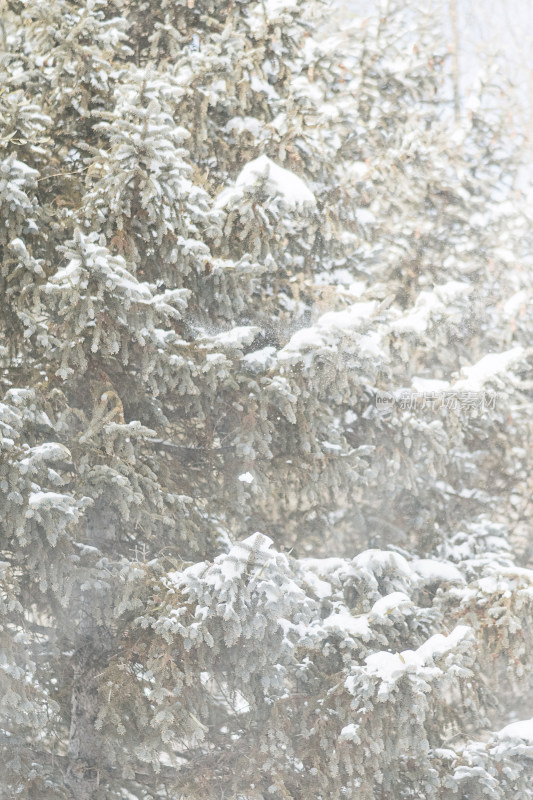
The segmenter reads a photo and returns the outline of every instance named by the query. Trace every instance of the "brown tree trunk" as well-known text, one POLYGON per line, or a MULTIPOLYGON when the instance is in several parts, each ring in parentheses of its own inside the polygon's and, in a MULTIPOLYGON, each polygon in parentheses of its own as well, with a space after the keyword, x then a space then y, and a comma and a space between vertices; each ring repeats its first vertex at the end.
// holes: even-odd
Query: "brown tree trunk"
POLYGON ((454 114, 455 122, 458 123, 460 115, 460 79, 459 56, 459 34, 457 8, 456 0, 449 0, 449 8, 452 32, 453 46, 452 54, 453 62, 452 72, 454 108, 454 114))

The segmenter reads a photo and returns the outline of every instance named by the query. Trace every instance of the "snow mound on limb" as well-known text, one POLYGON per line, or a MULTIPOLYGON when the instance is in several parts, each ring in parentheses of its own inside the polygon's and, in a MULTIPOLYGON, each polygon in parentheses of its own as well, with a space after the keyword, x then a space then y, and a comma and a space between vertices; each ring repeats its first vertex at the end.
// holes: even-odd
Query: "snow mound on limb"
POLYGON ((448 562, 431 559, 414 559, 409 565, 420 578, 423 584, 427 584, 440 582, 461 583, 465 582, 464 577, 457 567, 448 562))
POLYGON ((297 209, 312 208, 316 206, 316 200, 314 195, 301 178, 290 171, 281 167, 266 156, 262 155, 245 165, 239 174, 234 185, 223 190, 219 195, 216 201, 216 208, 224 208, 234 200, 239 200, 245 191, 253 189, 260 180, 265 181, 267 189, 273 196, 280 196, 288 208, 297 209))
POLYGON ((457 281, 451 281, 436 286, 431 290, 424 290, 417 297, 413 307, 391 323, 391 327, 395 332, 423 335, 432 322, 433 315, 449 316, 454 313, 450 304, 458 298, 470 293, 472 289, 468 284, 457 281))
MULTIPOLYGON (((298 357, 307 352, 327 347, 334 349, 338 348, 338 336, 354 334, 376 314, 378 305, 376 301, 354 303, 344 310, 327 312, 321 316, 313 326, 303 328, 292 335, 291 340, 278 352, 278 358, 284 360, 298 357)), ((380 357, 386 360, 386 353, 381 348, 380 334, 376 333, 360 337, 358 343, 361 354, 371 357, 380 357)))
POLYGON ((465 377, 455 383, 454 388, 475 391, 480 390, 486 382, 497 377, 526 355, 526 352, 522 346, 518 346, 501 353, 490 353, 483 357, 475 364, 469 367, 463 367, 462 372, 465 377))
POLYGON ((523 740, 529 744, 533 745, 533 718, 530 719, 517 721, 509 724, 496 733, 498 739, 519 739, 523 740))
MULTIPOLYGON (((386 697, 397 681, 408 673, 416 673, 422 678, 437 678, 442 672, 439 663, 451 655, 455 658, 456 650, 460 645, 469 643, 471 639, 471 629, 467 626, 459 625, 449 635, 435 634, 415 650, 407 650, 397 653, 380 651, 367 656, 362 671, 369 677, 375 677, 381 682, 378 692, 378 697, 386 697)), ((359 682, 354 675, 347 677, 344 684, 346 689, 352 694, 357 693, 359 682)))

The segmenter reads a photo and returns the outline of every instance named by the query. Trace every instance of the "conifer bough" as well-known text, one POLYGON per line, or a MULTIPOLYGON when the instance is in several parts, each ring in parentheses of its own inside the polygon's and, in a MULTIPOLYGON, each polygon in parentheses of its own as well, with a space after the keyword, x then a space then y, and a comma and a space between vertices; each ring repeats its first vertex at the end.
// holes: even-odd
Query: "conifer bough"
POLYGON ((481 80, 461 118, 454 122, 449 63, 436 16, 400 0, 325 34, 326 4, 293 0, 82 0, 8 0, 2 8, 0 118, 0 798, 27 800, 219 800, 412 800, 529 800, 533 799, 532 578, 526 534, 531 516, 531 227, 525 204, 513 187, 520 156, 496 77, 481 80), (484 391, 496 394, 490 409, 478 404, 484 391))

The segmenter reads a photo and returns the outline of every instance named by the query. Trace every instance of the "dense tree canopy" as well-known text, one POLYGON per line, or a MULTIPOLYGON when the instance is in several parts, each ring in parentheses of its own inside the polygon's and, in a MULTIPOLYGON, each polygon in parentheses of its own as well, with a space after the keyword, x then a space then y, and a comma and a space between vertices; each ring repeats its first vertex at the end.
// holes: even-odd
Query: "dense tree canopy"
POLYGON ((0 797, 27 800, 285 799, 430 800, 533 799, 532 573, 525 536, 531 516, 531 274, 529 220, 515 183, 519 144, 496 76, 488 70, 459 125, 452 121, 447 57, 433 18, 411 3, 393 0, 375 16, 353 18, 334 35, 324 33, 327 4, 294 0, 9 0, 2 12, 0 119, 0 748, 0 797))

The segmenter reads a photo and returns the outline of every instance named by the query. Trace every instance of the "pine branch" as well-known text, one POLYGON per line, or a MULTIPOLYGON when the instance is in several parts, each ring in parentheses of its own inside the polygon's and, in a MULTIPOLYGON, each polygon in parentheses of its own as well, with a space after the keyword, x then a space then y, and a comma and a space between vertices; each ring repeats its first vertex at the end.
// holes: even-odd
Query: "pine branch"
POLYGON ((234 452, 236 448, 232 445, 221 446, 217 448, 195 447, 181 445, 161 439, 146 439, 145 441, 150 444, 156 449, 171 452, 178 452, 192 454, 213 454, 225 452, 234 452))

